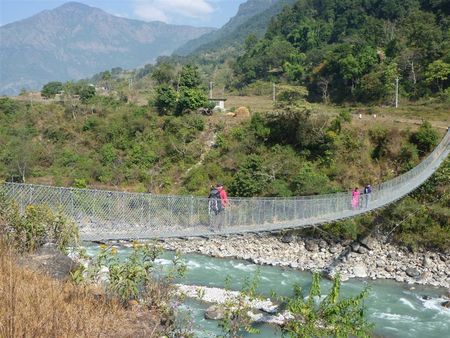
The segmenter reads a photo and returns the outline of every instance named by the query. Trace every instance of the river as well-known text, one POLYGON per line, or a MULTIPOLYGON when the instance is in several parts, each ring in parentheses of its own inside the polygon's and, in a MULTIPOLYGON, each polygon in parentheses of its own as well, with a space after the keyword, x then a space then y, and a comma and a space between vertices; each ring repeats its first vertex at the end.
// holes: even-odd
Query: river
MULTIPOLYGON (((445 300, 442 296, 445 290, 439 288, 404 284, 389 280, 360 280, 354 279, 342 283, 341 295, 354 295, 360 292, 367 284, 370 288, 370 293, 365 303, 369 320, 375 324, 374 332, 377 336, 390 337, 418 337, 437 338, 450 337, 450 310, 444 308, 439 304, 445 300)), ((262 294, 268 296, 274 291, 277 295, 288 296, 292 294, 293 285, 297 283, 307 290, 311 282, 311 274, 291 269, 269 266, 261 266, 234 259, 223 259, 194 254, 182 255, 187 265, 187 274, 179 283, 215 287, 224 287, 228 275, 231 279, 231 289, 238 290, 242 288, 245 278, 254 276, 259 270, 260 280, 258 291, 262 294)), ((216 337, 220 332, 217 322, 203 319, 204 310, 209 306, 193 300, 189 300, 183 305, 191 314, 194 319, 194 326, 197 337, 216 337)), ((281 333, 278 328, 265 325, 261 325, 259 334, 247 335, 251 337, 281 337, 281 333)), ((163 265, 169 265, 172 253, 167 252, 157 261, 163 265)), ((324 279, 321 284, 323 293, 327 293, 331 285, 330 281, 324 279)), ((88 253, 93 254, 97 251, 96 247, 88 246, 88 253)), ((126 255, 129 249, 119 249, 120 255, 126 255)))

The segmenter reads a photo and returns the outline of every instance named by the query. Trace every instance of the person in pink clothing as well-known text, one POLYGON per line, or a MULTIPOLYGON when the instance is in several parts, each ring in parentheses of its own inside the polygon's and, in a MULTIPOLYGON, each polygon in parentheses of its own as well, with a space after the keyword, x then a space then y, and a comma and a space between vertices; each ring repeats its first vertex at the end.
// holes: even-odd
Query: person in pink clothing
POLYGON ((360 193, 358 187, 356 187, 352 192, 352 203, 351 201, 352 207, 353 209, 357 209, 359 206, 360 193))

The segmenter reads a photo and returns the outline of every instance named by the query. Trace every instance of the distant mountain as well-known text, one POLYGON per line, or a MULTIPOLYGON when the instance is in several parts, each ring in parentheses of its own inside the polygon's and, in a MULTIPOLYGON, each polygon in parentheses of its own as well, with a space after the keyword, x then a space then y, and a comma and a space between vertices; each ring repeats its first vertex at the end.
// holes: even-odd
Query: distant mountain
POLYGON ((115 67, 134 68, 154 61, 158 56, 169 55, 177 48, 190 40, 212 31, 212 28, 205 28, 171 25, 160 22, 146 22, 113 16, 97 8, 74 2, 69 2, 53 10, 47 10, 29 18, 0 27, 0 94, 16 94, 21 88, 38 89, 44 84, 52 80, 64 80, 85 78, 97 72, 115 67))
POLYGON ((263 36, 272 17, 280 13, 285 6, 292 5, 297 0, 249 0, 240 5, 238 12, 229 22, 219 29, 192 40, 188 42, 176 50, 173 54, 184 56, 192 54, 198 54, 207 51, 211 51, 227 47, 240 45, 244 42, 249 33, 255 33, 259 39, 263 36))

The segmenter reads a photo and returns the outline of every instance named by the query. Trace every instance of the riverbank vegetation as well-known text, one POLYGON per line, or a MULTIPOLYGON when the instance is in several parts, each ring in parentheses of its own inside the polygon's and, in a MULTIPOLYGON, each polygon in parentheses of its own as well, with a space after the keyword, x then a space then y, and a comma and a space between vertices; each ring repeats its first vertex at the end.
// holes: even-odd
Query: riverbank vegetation
POLYGON ((136 244, 134 252, 123 262, 118 259, 115 251, 104 248, 88 268, 79 263, 75 263, 65 256, 69 249, 73 253, 78 250, 78 233, 76 227, 62 215, 53 213, 46 206, 30 205, 21 213, 14 203, 8 202, 0 196, 0 301, 3 305, 0 309, 0 336, 5 337, 30 336, 38 337, 61 336, 111 336, 120 337, 141 336, 152 337, 167 335, 189 334, 188 330, 175 320, 174 307, 173 279, 185 270, 178 257, 174 259, 173 270, 159 277, 153 273, 157 266, 155 260, 161 251, 157 247, 141 246, 136 244), (102 281, 101 269, 109 271, 102 281), (142 294, 138 290, 144 290, 142 294))

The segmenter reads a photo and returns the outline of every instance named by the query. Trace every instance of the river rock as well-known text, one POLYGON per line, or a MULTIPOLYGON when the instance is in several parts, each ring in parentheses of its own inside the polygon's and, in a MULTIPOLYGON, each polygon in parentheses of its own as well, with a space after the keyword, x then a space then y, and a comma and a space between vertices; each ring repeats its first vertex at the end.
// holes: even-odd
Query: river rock
POLYGON ((442 301, 441 305, 446 308, 449 309, 450 309, 450 300, 448 300, 443 302, 442 301))
POLYGON ((325 240, 321 239, 318 244, 319 248, 324 249, 328 248, 328 244, 325 240))
POLYGON ((318 249, 318 244, 314 241, 306 241, 305 244, 305 249, 312 252, 316 252, 318 249))
POLYGON ((332 254, 338 253, 340 249, 337 245, 333 245, 329 247, 329 252, 332 254))
POLYGON ((375 249, 376 241, 374 238, 370 237, 366 237, 361 240, 360 239, 360 243, 366 247, 366 248, 370 250, 374 250, 375 249))
POLYGON ((364 246, 360 246, 357 251, 357 252, 361 254, 365 254, 368 253, 369 250, 365 247, 364 246))
POLYGON ((410 277, 415 278, 420 276, 420 272, 415 268, 407 268, 405 271, 406 274, 410 277))
POLYGON ((358 252, 359 248, 360 248, 360 244, 356 242, 355 242, 351 245, 352 251, 357 252, 358 252))
POLYGON ((252 311, 248 311, 247 314, 252 322, 265 322, 264 317, 265 316, 261 313, 255 313, 252 311))
POLYGON ((66 255, 61 252, 55 244, 51 243, 48 243, 38 249, 34 254, 23 256, 19 261, 19 263, 31 269, 31 270, 43 272, 54 278, 62 280, 67 278, 72 270, 75 269, 78 264, 66 255))
POLYGON ((291 262, 290 265, 290 267, 294 269, 298 269, 299 265, 299 264, 295 262, 291 262))
POLYGON ((394 252, 390 252, 387 257, 390 259, 395 260, 399 258, 399 256, 397 252, 393 251, 394 252))
POLYGON ((365 278, 367 277, 367 271, 366 266, 362 263, 358 264, 353 267, 353 274, 356 276, 354 277, 365 278))
POLYGON ((431 258, 426 256, 424 256, 423 259, 423 264, 422 262, 423 267, 430 268, 433 264, 433 262, 431 258))
POLYGON ((222 306, 215 305, 211 305, 211 306, 207 308, 204 315, 205 319, 214 320, 220 320, 224 318, 224 310, 222 306))
POLYGON ((294 242, 295 238, 293 235, 286 235, 281 238, 281 242, 286 243, 290 243, 294 242))

